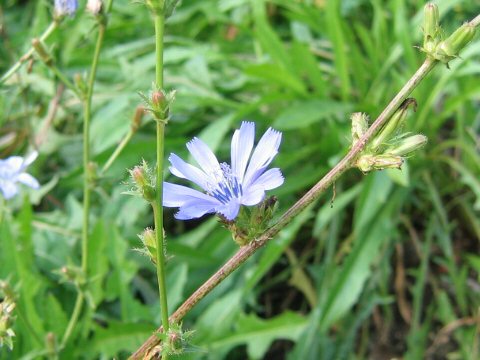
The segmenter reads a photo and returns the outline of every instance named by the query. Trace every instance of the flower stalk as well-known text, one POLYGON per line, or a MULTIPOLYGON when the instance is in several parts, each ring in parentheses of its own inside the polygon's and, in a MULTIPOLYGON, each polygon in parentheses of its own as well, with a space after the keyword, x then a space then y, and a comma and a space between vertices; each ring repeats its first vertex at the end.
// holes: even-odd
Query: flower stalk
MULTIPOLYGON (((35 51, 33 46, 23 55, 22 55, 16 63, 0 78, 0 86, 4 83, 18 71, 24 63, 25 63, 31 58, 35 51)), ((39 41, 43 42, 56 30, 59 24, 59 20, 55 19, 47 28, 44 32, 39 38, 39 41)))
MULTIPOLYGON (((112 6, 113 0, 109 0, 105 8, 105 14, 98 14, 97 18, 99 27, 93 56, 87 83, 86 86, 86 93, 82 98, 84 110, 83 135, 83 208, 83 213, 81 246, 82 252, 81 269, 88 282, 88 245, 90 204, 91 186, 90 139, 90 127, 92 100, 95 80, 97 71, 100 53, 102 47, 107 25, 106 17, 112 6)), ((60 346, 60 350, 64 348, 68 341, 79 319, 85 298, 84 293, 78 290, 73 312, 64 335, 60 346)))
MULTIPOLYGON (((165 253, 164 244, 163 219, 163 199, 164 137, 166 118, 160 118, 158 112, 153 112, 156 123, 156 155, 157 159, 156 172, 155 195, 155 201, 151 203, 153 208, 155 229, 156 247, 156 268, 158 285, 159 291, 161 316, 163 328, 167 334, 169 330, 168 307, 166 281, 165 253)), ((154 17, 156 60, 156 67, 155 86, 157 91, 153 95, 160 91, 163 95, 164 77, 163 55, 164 43, 165 15, 164 11, 165 5, 163 0, 158 0, 149 5, 154 17)), ((161 357, 166 360, 169 354, 165 353, 161 357)), ((152 101, 156 100, 152 95, 152 101)))

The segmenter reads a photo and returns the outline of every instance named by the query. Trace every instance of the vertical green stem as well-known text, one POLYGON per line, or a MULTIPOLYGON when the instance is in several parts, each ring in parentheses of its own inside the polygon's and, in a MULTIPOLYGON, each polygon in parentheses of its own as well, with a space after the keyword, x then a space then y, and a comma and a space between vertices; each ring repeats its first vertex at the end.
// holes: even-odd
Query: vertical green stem
POLYGON ((98 35, 94 53, 90 72, 87 87, 87 93, 84 100, 84 113, 83 136, 83 166, 84 170, 83 189, 84 196, 83 211, 82 242, 82 269, 88 280, 88 241, 89 221, 90 199, 90 173, 89 169, 90 157, 90 131, 91 109, 93 90, 98 64, 99 56, 105 32, 106 25, 102 23, 99 27, 98 35))
MULTIPOLYGON (((83 189, 84 198, 83 203, 82 243, 82 259, 81 266, 83 272, 88 282, 88 241, 89 223, 90 201, 90 172, 89 168, 90 158, 90 130, 91 108, 93 92, 100 52, 102 46, 107 24, 102 20, 99 25, 99 29, 90 71, 87 86, 87 91, 83 99, 84 112, 83 135, 83 166, 84 170, 83 189)), ((85 297, 79 288, 73 312, 66 330, 64 334, 60 348, 61 350, 66 345, 78 321, 85 297)))
MULTIPOLYGON (((165 119, 156 119, 157 125, 157 135, 156 139, 157 155, 156 178, 156 200, 153 205, 155 226, 157 257, 156 268, 157 266, 157 276, 159 289, 161 314, 163 327, 165 334, 169 330, 167 297, 165 269, 164 248, 163 219, 163 171, 165 119)), ((163 91, 163 40, 165 19, 163 9, 156 8, 154 12, 155 35, 156 53, 156 88, 163 91)), ((164 354, 162 359, 167 359, 168 354, 164 354)))

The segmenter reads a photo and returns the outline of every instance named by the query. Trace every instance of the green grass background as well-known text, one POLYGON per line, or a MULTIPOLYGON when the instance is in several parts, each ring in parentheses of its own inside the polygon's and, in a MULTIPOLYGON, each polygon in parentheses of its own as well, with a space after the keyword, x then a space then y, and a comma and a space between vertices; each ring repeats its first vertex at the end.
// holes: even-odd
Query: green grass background
MULTIPOLYGON (((448 68, 440 64, 413 93, 419 108, 409 119, 405 129, 427 135, 430 143, 406 162, 402 171, 390 170, 364 175, 352 169, 337 182, 335 200, 331 189, 298 217, 273 240, 196 306, 184 321, 183 328, 195 331, 182 359, 378 359, 401 357, 405 359, 479 359, 480 185, 479 129, 480 125, 480 40, 478 36, 448 68)), ((363 111, 375 118, 422 62, 424 55, 420 52, 423 0, 274 0, 184 0, 166 24, 165 86, 178 92, 166 133, 166 150, 188 158, 185 143, 196 135, 206 141, 222 160, 228 160, 230 136, 243 119, 257 123, 257 136, 270 126, 283 132, 282 150, 275 161, 286 177, 285 185, 272 192, 279 198, 279 214, 288 208, 346 153, 350 139, 350 112, 363 111)), ((43 185, 41 191, 28 191, 11 202, 0 226, 0 278, 9 280, 18 293, 14 351, 0 349, 1 359, 34 359, 43 356, 48 332, 61 340, 73 307, 76 291, 70 283, 60 283, 59 268, 80 263, 82 114, 81 104, 69 90, 61 93, 57 112, 50 123, 48 113, 59 87, 57 79, 38 61, 28 73, 25 66, 0 92, 0 158, 23 153, 40 138, 40 157, 30 169, 43 185)), ((90 247, 90 303, 61 359, 124 359, 148 337, 160 321, 155 271, 148 259, 132 249, 141 247, 137 234, 153 223, 151 211, 142 200, 125 195, 127 171, 143 159, 155 164, 155 126, 147 115, 141 128, 105 176, 96 181, 92 201, 90 247)), ((101 167, 128 130, 136 106, 142 102, 137 92, 148 92, 155 77, 153 25, 146 7, 136 2, 115 0, 101 56, 93 101, 92 150, 94 161, 101 167)), ((228 232, 212 217, 186 222, 174 220, 171 208, 165 212, 168 253, 169 305, 172 311, 238 249, 228 232)), ((5 72, 51 21, 51 2, 7 0, 0 5, 0 72, 5 72)), ((60 68, 70 77, 88 71, 94 44, 94 21, 81 10, 74 18, 66 20, 48 43, 60 68)), ((480 13, 479 1, 438 0, 443 26, 446 34, 480 13)), ((175 181, 166 169, 167 180, 175 181)))

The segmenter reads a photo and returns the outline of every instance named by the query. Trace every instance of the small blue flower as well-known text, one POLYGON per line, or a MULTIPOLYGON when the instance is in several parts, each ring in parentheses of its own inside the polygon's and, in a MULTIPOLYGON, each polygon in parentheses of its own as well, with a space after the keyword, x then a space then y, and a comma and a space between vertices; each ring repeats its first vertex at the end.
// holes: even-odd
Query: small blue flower
POLYGON ((270 127, 259 141, 252 155, 255 133, 255 124, 250 122, 243 122, 239 130, 235 131, 231 144, 231 166, 225 163, 220 164, 215 156, 208 146, 197 137, 186 144, 189 151, 200 166, 200 168, 187 163, 179 157, 172 153, 169 158, 171 164, 170 171, 175 176, 190 180, 204 190, 205 193, 180 185, 164 182, 163 206, 168 207, 180 207, 175 217, 182 220, 197 218, 209 213, 219 213, 229 220, 235 219, 238 214, 241 205, 252 206, 261 202, 265 196, 265 191, 273 189, 283 184, 284 178, 279 168, 266 169, 278 152, 282 134, 270 127))
POLYGON ((0 191, 5 199, 9 199, 15 196, 19 192, 18 183, 21 183, 37 190, 40 186, 37 180, 32 176, 25 172, 26 168, 37 158, 38 152, 34 152, 25 158, 18 156, 12 156, 4 160, 0 160, 0 191))
POLYGON ((74 15, 78 7, 78 1, 76 0, 56 0, 54 1, 55 13, 58 17, 59 16, 69 15, 70 16, 74 15))

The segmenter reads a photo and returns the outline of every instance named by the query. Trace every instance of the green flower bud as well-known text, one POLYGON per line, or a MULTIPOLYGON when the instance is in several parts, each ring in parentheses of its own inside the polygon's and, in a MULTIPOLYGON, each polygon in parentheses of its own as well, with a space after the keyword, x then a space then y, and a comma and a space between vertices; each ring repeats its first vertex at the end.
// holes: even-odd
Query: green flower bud
POLYGON ((364 135, 368 128, 368 117, 367 115, 363 113, 357 112, 358 113, 353 113, 351 116, 352 125, 351 129, 352 139, 352 146, 364 135))
POLYGON ((165 123, 169 121, 170 108, 175 98, 175 91, 166 92, 162 89, 158 89, 154 84, 149 96, 140 93, 140 96, 144 99, 146 106, 146 110, 150 111, 153 115, 156 121, 160 121, 165 123))
POLYGON ((77 72, 74 76, 74 82, 76 86, 80 91, 84 96, 87 92, 87 84, 86 84, 84 76, 78 73, 77 72))
POLYGON ((476 31, 476 27, 469 23, 465 23, 459 28, 449 37, 438 45, 434 57, 438 60, 447 63, 451 60, 458 56, 459 52, 472 40, 474 36, 476 31))
POLYGON ((256 237, 263 233, 268 226, 272 218, 277 207, 277 198, 274 196, 270 196, 256 206, 251 208, 244 207, 242 206, 237 217, 234 221, 230 221, 221 216, 221 222, 231 231, 233 239, 239 246, 244 246, 255 240, 256 237))
POLYGON ((400 141, 399 144, 387 150, 389 154, 401 156, 407 155, 421 148, 427 143, 428 139, 426 136, 419 134, 410 136, 400 141))
POLYGON ((146 201, 151 202, 155 200, 155 190, 153 186, 151 181, 146 163, 141 166, 135 166, 133 170, 130 171, 132 177, 136 185, 138 190, 146 201))
POLYGON ((93 182, 97 180, 98 178, 98 164, 97 164, 93 162, 89 162, 86 170, 87 170, 86 174, 89 181, 89 182, 93 182))
POLYGON ((142 119, 145 112, 145 108, 141 105, 138 105, 135 111, 134 117, 132 118, 131 127, 132 132, 135 133, 141 125, 142 119))
POLYGON ((16 305, 10 297, 5 297, 0 303, 0 348, 5 344, 11 351, 13 348, 13 338, 15 335, 14 331, 12 330, 13 314, 16 305))
POLYGON ((143 232, 142 234, 138 235, 141 240, 143 245, 144 245, 144 250, 141 250, 142 253, 148 256, 153 263, 156 264, 156 235, 155 230, 154 230, 150 228, 146 228, 143 232))
POLYGON ((46 65, 50 65, 54 62, 50 54, 47 50, 44 45, 39 39, 35 38, 32 41, 32 46, 34 50, 35 50, 41 61, 45 63, 46 65))
POLYGON ((408 113, 408 109, 410 105, 413 105, 415 110, 417 105, 416 100, 412 98, 407 98, 399 107, 377 136, 373 139, 367 148, 373 152, 377 152, 382 146, 386 145, 392 136, 396 133, 402 128, 408 113))
POLYGON ((426 3, 424 10, 424 23, 423 30, 424 34, 423 49, 425 52, 430 53, 434 50, 439 41, 440 33, 441 33, 439 23, 439 14, 438 5, 431 3, 426 3))
POLYGON ((373 170, 382 170, 390 168, 400 169, 403 163, 403 159, 399 156, 388 154, 382 154, 380 155, 363 155, 357 160, 356 167, 360 169, 362 172, 367 173, 373 170))

